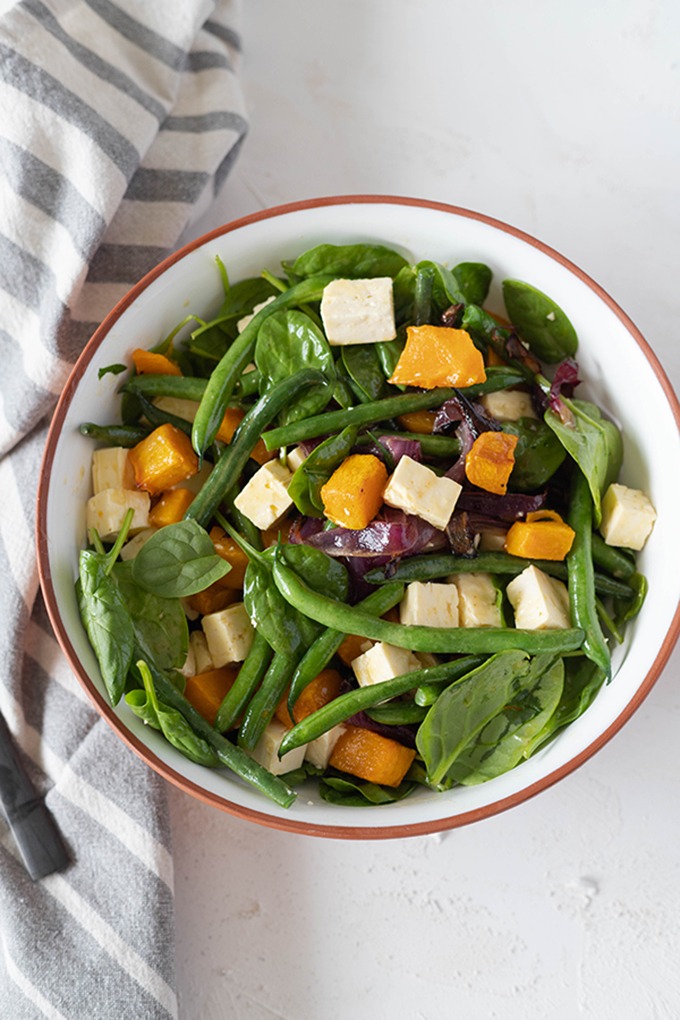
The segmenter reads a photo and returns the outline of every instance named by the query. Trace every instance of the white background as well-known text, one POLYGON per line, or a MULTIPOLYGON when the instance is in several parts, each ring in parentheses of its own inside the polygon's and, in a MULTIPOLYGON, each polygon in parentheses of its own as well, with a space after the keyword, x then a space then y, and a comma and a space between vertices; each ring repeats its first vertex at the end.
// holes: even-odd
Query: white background
MULTIPOLYGON (((647 700, 619 735, 578 772, 510 813, 447 834, 384 842, 328 841, 277 832, 230 817, 171 788, 181 1020, 314 1020, 403 1018, 652 1020, 680 1018, 680 816, 678 812, 680 703, 677 652, 647 700)), ((677 388, 680 377, 678 248, 680 240, 680 6, 673 0, 573 0, 568 4, 499 0, 250 0, 243 12, 243 79, 252 130, 220 200, 193 233, 264 207, 313 196, 360 192, 408 195, 453 203, 495 216, 538 237, 575 262, 609 291, 650 341, 677 388)))

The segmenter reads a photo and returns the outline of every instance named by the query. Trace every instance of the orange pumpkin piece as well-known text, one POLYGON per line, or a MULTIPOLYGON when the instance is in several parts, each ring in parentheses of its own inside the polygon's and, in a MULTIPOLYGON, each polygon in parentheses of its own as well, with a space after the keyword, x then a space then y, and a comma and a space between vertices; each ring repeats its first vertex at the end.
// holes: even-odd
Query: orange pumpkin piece
POLYGON ((229 573, 200 592, 187 597, 186 601, 190 608, 201 615, 207 615, 215 612, 219 612, 240 599, 241 595, 239 591, 230 587, 225 583, 229 577, 229 573))
POLYGON ((289 534, 292 523, 291 521, 281 520, 272 527, 261 532, 263 548, 268 548, 280 542, 284 543, 288 541, 289 534))
POLYGON ((334 746, 329 762, 332 767, 371 782, 392 787, 398 787, 415 758, 415 751, 393 740, 369 730, 354 726, 347 726, 334 746))
POLYGON ((391 383, 416 386, 426 389, 453 386, 462 388, 486 381, 486 375, 482 353, 477 349, 467 331, 449 327, 426 325, 408 327, 406 344, 390 379, 391 383))
MULTIPOLYGON (((227 407, 221 424, 215 438, 229 445, 238 427, 245 416, 245 412, 241 408, 233 407, 227 407)), ((255 461, 261 465, 274 458, 277 454, 276 450, 268 451, 262 439, 259 439, 250 455, 255 461)))
POLYGON ((275 715, 283 725, 291 727, 336 698, 340 693, 342 678, 338 671, 330 667, 321 671, 303 690, 295 703, 292 718, 287 706, 288 694, 283 697, 277 707, 275 715))
POLYGON ((249 561, 247 555, 236 542, 219 527, 215 526, 211 530, 209 534, 215 548, 215 552, 230 564, 231 570, 222 580, 224 586, 236 590, 241 590, 243 586, 245 571, 249 561))
POLYGON ((505 549, 509 554, 529 559, 564 560, 571 548, 575 537, 575 531, 565 523, 557 512, 549 510, 543 510, 528 513, 525 521, 514 522, 506 534, 505 549))
POLYGON ((184 694, 186 698, 192 705, 210 724, 214 726, 216 716, 222 701, 234 683, 239 670, 231 665, 202 673, 187 678, 184 694))
POLYGON ((151 374, 174 375, 181 376, 182 372, 178 365, 162 354, 138 348, 132 352, 132 359, 136 372, 140 374, 151 374))
POLYGON ((424 410, 405 413, 397 418, 398 423, 407 431, 418 434, 432 434, 436 416, 436 412, 424 410))
POLYGON ((471 483, 487 491, 502 495, 506 494, 508 481, 515 463, 514 452, 519 437, 499 431, 486 431, 479 435, 466 457, 465 466, 466 476, 471 483))
POLYGON ((174 425, 168 423, 160 426, 129 451, 129 460, 133 467, 137 487, 155 496, 198 473, 198 458, 192 447, 189 437, 174 425))
POLYGON ((353 454, 346 458, 320 490, 326 516, 336 524, 355 530, 363 529, 375 517, 383 502, 383 495, 388 477, 387 469, 381 460, 370 454, 353 454))
POLYGON ((153 526, 159 528, 181 521, 188 507, 194 499, 194 493, 188 489, 178 488, 163 492, 160 498, 149 513, 149 523, 153 526))

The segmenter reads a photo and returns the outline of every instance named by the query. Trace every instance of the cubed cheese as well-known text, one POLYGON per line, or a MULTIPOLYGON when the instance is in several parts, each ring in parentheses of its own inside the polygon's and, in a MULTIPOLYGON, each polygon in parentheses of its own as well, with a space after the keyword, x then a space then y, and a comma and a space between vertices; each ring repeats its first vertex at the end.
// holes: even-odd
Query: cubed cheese
POLYGON ((551 577, 533 565, 528 567, 507 585, 506 594, 514 609, 516 627, 523 629, 568 629, 571 625, 568 590, 562 582, 551 577))
POLYGON ((381 342, 394 339, 396 335, 394 312, 392 279, 387 276, 371 279, 339 279, 332 281, 324 288, 320 310, 326 336, 330 345, 340 345, 381 342))
POLYGON ((283 738, 288 731, 286 727, 278 720, 274 719, 267 726, 258 742, 250 753, 251 757, 274 775, 280 775, 300 767, 304 761, 307 745, 303 745, 288 752, 279 760, 278 751, 283 738))
POLYGON ((305 759, 317 768, 324 769, 328 766, 329 760, 336 743, 340 736, 344 733, 346 728, 343 724, 339 724, 317 738, 309 742, 306 747, 305 759))
POLYGON ((195 664, 195 673, 199 674, 211 671, 216 667, 209 650, 205 633, 200 630, 193 630, 190 634, 189 643, 190 649, 193 655, 195 664))
POLYGON ((186 659, 180 671, 186 678, 195 676, 197 672, 194 652, 190 643, 189 645, 186 659))
POLYGON ((481 530, 479 534, 479 541, 478 548, 480 552, 485 551, 503 552, 505 548, 505 543, 507 532, 507 528, 499 528, 489 527, 481 530))
POLYGON ((419 625, 449 628, 454 628, 459 625, 458 590, 454 584, 427 582, 413 582, 407 586, 406 593, 399 606, 400 622, 406 625, 419 625))
POLYGON ((128 449, 121 447, 107 447, 95 451, 93 455, 92 468, 93 491, 95 495, 107 489, 135 489, 134 472, 128 458, 128 449))
POLYGON ((303 447, 299 446, 294 448, 287 453, 286 462, 289 469, 293 474, 297 470, 306 459, 307 455, 304 451, 303 447))
POLYGON ((124 544, 120 552, 121 559, 125 561, 133 559, 148 540, 158 529, 154 527, 148 527, 139 532, 132 538, 124 544))
POLYGON ((501 390, 481 396, 480 402, 488 413, 500 421, 515 421, 521 418, 537 418, 530 394, 519 390, 501 390))
POLYGON ((240 334, 246 327, 258 312, 263 308, 269 304, 275 299, 275 295, 272 295, 264 301, 255 305, 252 313, 248 314, 237 321, 237 329, 240 334))
POLYGON ((276 459, 263 465, 251 478, 234 500, 234 505, 260 529, 265 530, 273 526, 292 504, 287 490, 292 476, 291 472, 276 459))
POLYGON ((420 662, 412 651, 394 646, 384 642, 378 642, 357 658, 352 661, 352 668, 360 686, 369 686, 422 668, 420 662))
POLYGON ((167 396, 157 396, 153 402, 157 408, 165 412, 176 416, 188 422, 193 422, 195 418, 199 405, 197 401, 167 396))
POLYGON ((202 620, 202 626, 206 637, 208 649, 216 669, 230 663, 243 661, 250 649, 254 633, 252 625, 243 603, 235 603, 222 610, 205 615, 202 620))
POLYGON ((147 492, 119 488, 100 491, 88 500, 86 510, 86 524, 88 531, 92 528, 96 529, 102 541, 111 541, 118 535, 128 509, 133 509, 132 523, 128 534, 134 534, 149 526, 150 497, 147 492))
POLYGON ((653 527, 656 517, 656 512, 651 502, 644 492, 613 482, 608 488, 602 500, 602 518, 599 530, 607 544, 637 550, 642 549, 653 527))
POLYGON ((394 472, 388 480, 383 496, 384 502, 391 506, 422 518, 439 530, 445 530, 462 489, 461 485, 452 479, 439 476, 429 468, 407 456, 401 456, 394 472))
POLYGON ((495 585, 490 575, 486 573, 460 573, 449 578, 457 589, 458 597, 459 625, 463 627, 502 627, 501 600, 501 594, 495 585))

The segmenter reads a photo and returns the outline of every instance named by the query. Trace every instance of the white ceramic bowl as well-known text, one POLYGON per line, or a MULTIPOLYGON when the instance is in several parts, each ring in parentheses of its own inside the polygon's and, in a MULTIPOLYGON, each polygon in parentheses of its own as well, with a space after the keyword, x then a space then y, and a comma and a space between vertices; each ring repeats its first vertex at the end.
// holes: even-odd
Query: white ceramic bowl
POLYGON ((660 364, 634 325, 603 290, 565 258, 524 233, 488 217, 459 208, 413 199, 373 196, 351 196, 308 201, 271 209, 220 227, 171 256, 145 277, 106 318, 83 352, 58 404, 47 443, 38 503, 38 545, 42 587, 54 629, 70 664, 96 707, 122 739, 154 769, 186 791, 226 811, 274 827, 316 835, 351 838, 393 837, 431 832, 469 823, 516 805, 567 775, 605 744, 638 707, 661 672, 678 635, 680 574, 668 569, 668 551, 677 547, 677 515, 680 504, 680 407, 660 364), (291 809, 279 808, 227 772, 206 770, 189 762, 139 721, 123 703, 113 710, 107 701, 98 667, 79 618, 74 591, 78 552, 85 542, 84 510, 89 491, 92 442, 78 433, 82 421, 115 422, 119 379, 109 374, 98 380, 98 368, 116 362, 128 362, 132 349, 156 344, 190 310, 209 317, 220 305, 221 286, 214 259, 219 254, 233 280, 259 274, 264 267, 276 272, 280 263, 321 242, 344 243, 364 240, 381 242, 407 252, 416 260, 428 258, 451 265, 463 260, 487 262, 495 274, 488 307, 501 309, 500 282, 507 277, 524 279, 550 295, 567 312, 580 338, 578 359, 584 384, 578 392, 607 408, 623 429, 625 453, 622 481, 649 492, 659 517, 639 561, 649 580, 649 594, 641 613, 627 632, 625 644, 614 652, 614 678, 584 715, 526 763, 487 784, 438 794, 421 789, 402 802, 379 807, 345 808, 327 804, 305 788, 291 809))

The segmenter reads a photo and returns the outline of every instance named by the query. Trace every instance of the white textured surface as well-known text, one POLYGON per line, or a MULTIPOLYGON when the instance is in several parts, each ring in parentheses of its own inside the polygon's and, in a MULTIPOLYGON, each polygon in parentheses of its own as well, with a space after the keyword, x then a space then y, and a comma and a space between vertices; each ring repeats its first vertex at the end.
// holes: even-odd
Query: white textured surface
MULTIPOLYGON (((620 734, 575 774, 511 812, 447 834, 392 842, 357 843, 308 839, 247 824, 171 790, 175 854, 180 1020, 315 1020, 404 1018, 648 1020, 680 1017, 680 816, 678 809, 679 655, 677 651, 650 696, 620 734)), ((650 342, 677 387, 679 378, 677 251, 680 240, 680 8, 671 0, 557 4, 464 0, 299 0, 293 5, 263 0, 244 6, 245 82, 253 127, 226 190, 194 233, 265 206, 324 194, 370 192, 427 197, 489 213, 537 236, 577 263, 618 301, 650 342)))

